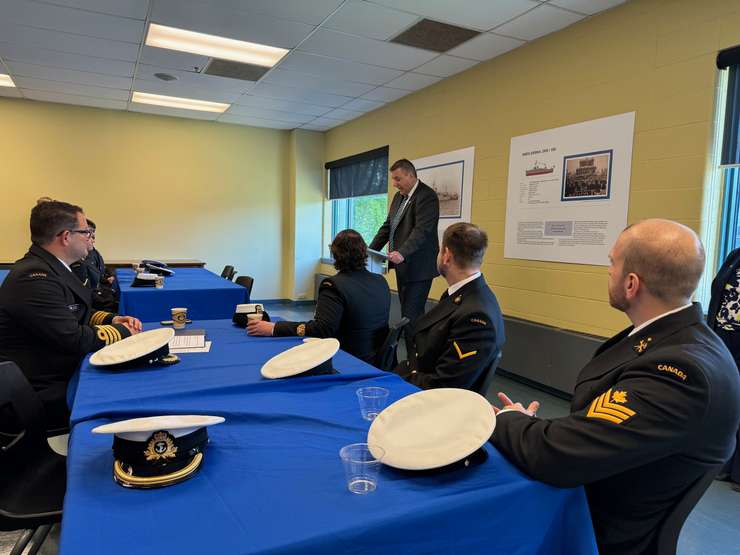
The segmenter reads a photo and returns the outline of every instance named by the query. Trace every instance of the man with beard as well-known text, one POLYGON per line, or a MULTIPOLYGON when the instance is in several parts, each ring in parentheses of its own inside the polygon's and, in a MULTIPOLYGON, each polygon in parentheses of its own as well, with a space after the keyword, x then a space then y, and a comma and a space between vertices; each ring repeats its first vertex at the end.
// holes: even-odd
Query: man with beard
POLYGON ((534 415, 539 405, 535 400, 526 408, 499 392, 505 410, 499 411, 492 441, 502 454, 531 477, 559 487, 585 486, 600 554, 629 554, 656 553, 656 540, 661 524, 689 488, 707 473, 715 472, 732 454, 740 418, 740 380, 735 364, 724 344, 705 324, 701 305, 690 301, 703 270, 705 257, 700 240, 692 230, 674 221, 651 219, 626 228, 611 249, 608 288, 610 305, 625 313, 634 324, 604 343, 578 376, 569 417, 542 420, 534 415))
POLYGON ((484 280, 480 268, 487 245, 487 234, 473 224, 461 222, 450 226, 445 231, 437 258, 438 271, 445 279, 449 286, 436 306, 418 319, 413 331, 412 349, 408 354, 408 360, 400 364, 395 370, 401 377, 423 389, 446 387, 473 388, 485 371, 497 357, 505 341, 502 315, 496 298, 484 280))

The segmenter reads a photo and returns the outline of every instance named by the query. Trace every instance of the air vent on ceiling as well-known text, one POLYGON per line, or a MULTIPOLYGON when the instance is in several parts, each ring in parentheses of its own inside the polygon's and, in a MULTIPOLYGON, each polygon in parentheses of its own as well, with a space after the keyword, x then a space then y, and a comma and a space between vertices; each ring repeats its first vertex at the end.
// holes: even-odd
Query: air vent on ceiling
POLYGON ((390 40, 392 42, 438 52, 445 52, 463 43, 480 34, 481 32, 456 26, 427 19, 423 19, 417 23, 390 40))
POLYGON ((271 68, 267 67, 214 58, 210 60, 203 73, 205 74, 223 77, 248 81, 257 81, 271 68))

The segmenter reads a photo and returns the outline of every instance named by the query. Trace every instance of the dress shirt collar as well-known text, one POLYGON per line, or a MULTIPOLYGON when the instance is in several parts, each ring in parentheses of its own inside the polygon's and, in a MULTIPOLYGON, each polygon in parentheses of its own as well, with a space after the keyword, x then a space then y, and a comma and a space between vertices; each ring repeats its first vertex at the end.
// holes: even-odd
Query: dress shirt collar
POLYGON ((72 272, 71 267, 65 262, 61 259, 55 256, 59 261, 68 271, 72 272))
POLYGON ((679 312, 687 308, 692 306, 692 302, 657 316, 645 322, 631 330, 627 337, 632 336, 649 325, 655 322, 660 319, 672 314, 679 312))
POLYGON ((465 285, 473 281, 481 276, 481 272, 479 271, 474 274, 464 279, 459 281, 452 285, 448 287, 448 295, 451 296, 457 291, 465 285))
POLYGON ((407 202, 412 196, 417 188, 419 183, 419 180, 417 179, 414 185, 407 196, 406 197, 407 202))

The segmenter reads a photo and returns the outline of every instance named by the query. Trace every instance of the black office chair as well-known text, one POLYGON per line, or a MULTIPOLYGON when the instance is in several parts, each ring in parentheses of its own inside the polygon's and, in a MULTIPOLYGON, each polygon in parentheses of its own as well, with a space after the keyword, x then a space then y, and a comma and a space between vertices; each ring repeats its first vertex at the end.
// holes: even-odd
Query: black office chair
POLYGON ((405 327, 410 321, 407 317, 402 317, 394 326, 390 326, 389 331, 385 339, 376 356, 375 366, 380 369, 386 371, 392 371, 397 364, 396 353, 397 346, 402 332, 405 327))
POLYGON ((29 554, 37 553, 53 524, 61 521, 63 500, 66 487, 66 458, 52 451, 47 442, 44 423, 44 413, 42 403, 16 364, 12 362, 1 362, 0 367, 0 421, 4 427, 0 435, 0 531, 24 530, 10 554, 20 554, 30 544, 29 554))
POLYGON ((254 279, 250 276, 241 276, 235 279, 235 283, 242 286, 242 287, 246 288, 247 292, 246 298, 248 303, 249 302, 254 281, 254 279))
POLYGON ((499 351, 490 366, 482 372, 480 376, 476 379, 471 389, 486 398, 489 388, 490 389, 498 366, 502 357, 502 352, 499 351))
POLYGON ((688 516, 699 501, 714 479, 721 469, 723 465, 719 465, 712 468, 696 481, 684 494, 678 503, 673 508, 661 525, 656 541, 656 555, 675 555, 679 538, 680 532, 688 516))
POLYGON ((231 281, 233 281, 234 277, 237 273, 232 265, 226 265, 223 270, 221 274, 221 277, 231 281))

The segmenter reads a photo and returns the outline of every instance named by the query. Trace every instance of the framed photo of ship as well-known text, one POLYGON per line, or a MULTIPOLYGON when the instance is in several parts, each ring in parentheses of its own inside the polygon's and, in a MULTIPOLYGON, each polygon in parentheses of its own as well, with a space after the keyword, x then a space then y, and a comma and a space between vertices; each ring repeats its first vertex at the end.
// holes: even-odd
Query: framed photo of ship
POLYGON ((565 156, 563 166, 563 176, 561 196, 561 201, 576 201, 609 199, 611 192, 611 181, 613 149, 565 156))
POLYGON ((456 219, 462 217, 463 199, 463 187, 465 172, 465 164, 464 159, 416 169, 418 179, 433 189, 438 196, 440 207, 440 219, 456 219))

